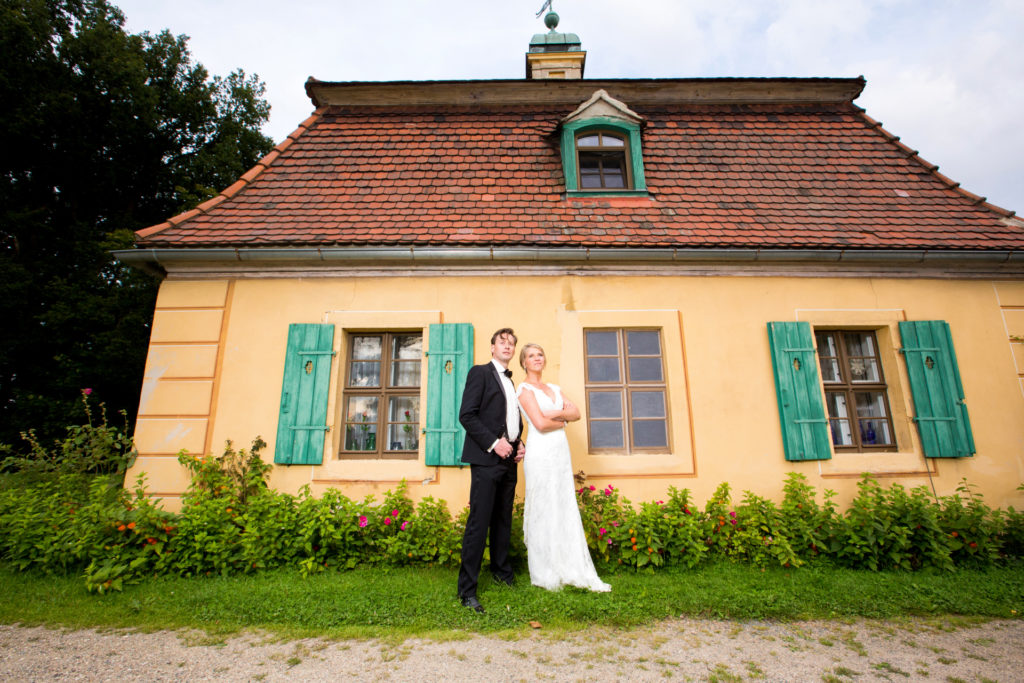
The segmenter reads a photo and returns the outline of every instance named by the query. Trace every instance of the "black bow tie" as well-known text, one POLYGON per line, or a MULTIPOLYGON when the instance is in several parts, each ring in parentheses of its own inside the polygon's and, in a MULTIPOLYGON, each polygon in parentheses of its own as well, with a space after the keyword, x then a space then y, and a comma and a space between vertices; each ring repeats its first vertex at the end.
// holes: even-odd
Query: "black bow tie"
POLYGON ((506 369, 501 373, 504 374, 507 378, 511 379, 512 377, 512 371, 508 369, 506 369))

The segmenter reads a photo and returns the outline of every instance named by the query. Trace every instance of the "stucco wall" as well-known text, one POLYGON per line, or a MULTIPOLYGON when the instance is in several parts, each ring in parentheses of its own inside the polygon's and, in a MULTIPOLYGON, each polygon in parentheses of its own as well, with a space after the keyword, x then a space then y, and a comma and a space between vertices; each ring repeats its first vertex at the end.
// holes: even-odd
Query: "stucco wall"
MULTIPOLYGON (((1024 283, 945 279, 647 276, 625 275, 508 275, 487 277, 473 275, 164 281, 159 294, 136 434, 140 455, 128 478, 145 471, 151 492, 175 510, 188 481, 174 457, 179 450, 220 452, 227 438, 244 447, 258 434, 268 442, 265 459, 273 458, 288 323, 331 323, 337 326, 324 462, 319 466, 276 467, 270 485, 290 493, 307 483, 315 493, 334 485, 353 498, 384 491, 407 478, 412 495, 445 498, 455 512, 468 498, 469 469, 428 467, 420 460, 363 461, 338 459, 346 331, 424 328, 437 322, 469 322, 475 326, 475 362, 489 359, 489 336, 498 327, 513 326, 521 340, 542 343, 550 361, 545 376, 584 408, 583 329, 593 327, 655 326, 662 329, 670 406, 670 455, 588 455, 585 420, 568 426, 575 470, 583 470, 599 487, 611 483, 635 501, 660 499, 670 485, 691 489, 701 504, 722 481, 730 482, 738 499, 744 489, 777 498, 787 471, 803 472, 818 489, 836 489, 843 504, 854 494, 859 473, 868 471, 911 486, 934 485, 940 495, 952 493, 963 476, 978 486, 992 506, 1024 505, 1024 495, 1014 489, 1024 480, 1024 345, 1012 338, 1024 334, 1024 283), (766 326, 767 321, 807 321, 814 325, 877 330, 899 452, 866 454, 840 453, 823 462, 787 462, 784 458, 766 326), (977 448, 973 458, 925 460, 917 436, 905 367, 899 352, 898 321, 940 319, 950 323, 977 448)), ((514 361, 517 383, 525 375, 514 361)))

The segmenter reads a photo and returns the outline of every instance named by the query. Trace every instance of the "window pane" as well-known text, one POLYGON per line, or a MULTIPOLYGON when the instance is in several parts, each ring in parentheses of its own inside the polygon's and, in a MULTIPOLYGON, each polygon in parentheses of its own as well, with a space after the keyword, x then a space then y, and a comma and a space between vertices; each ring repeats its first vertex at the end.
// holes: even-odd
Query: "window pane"
POLYGON ((622 138, 609 134, 602 134, 602 142, 603 146, 608 147, 625 147, 625 142, 622 138))
POLYGON ((665 421, 661 420, 640 420, 632 422, 633 432, 633 445, 638 448, 658 448, 667 446, 667 434, 665 421))
POLYGON ((639 382, 646 381, 659 381, 663 380, 661 358, 639 358, 631 357, 629 360, 629 374, 630 380, 639 382))
POLYGON ((880 381, 877 363, 873 358, 862 358, 850 357, 849 360, 851 381, 856 382, 869 382, 876 383, 880 381))
POLYGON ((886 417, 885 402, 882 392, 857 392, 855 395, 858 416, 863 417, 886 417))
POLYGON ((601 180, 600 175, 581 175, 580 180, 580 186, 583 188, 601 188, 601 180))
POLYGON ((601 392, 593 391, 588 393, 588 412, 591 418, 621 418, 623 414, 622 401, 622 396, 620 392, 601 392))
POLYGON ((838 358, 838 352, 834 335, 829 333, 822 333, 816 333, 818 353, 823 382, 841 382, 842 380, 838 358))
POLYGON ((850 424, 848 420, 830 420, 830 425, 833 444, 839 446, 848 446, 853 445, 852 432, 850 428, 850 424))
POLYGON ((379 360, 381 356, 382 337, 378 336, 355 336, 352 341, 353 346, 352 357, 355 360, 379 360))
POLYGON ((345 450, 370 451, 376 450, 376 445, 378 397, 357 396, 348 398, 346 424, 345 450))
POLYGON ((877 356, 873 341, 873 334, 866 332, 844 332, 848 356, 877 356))
POLYGON ((838 356, 838 350, 834 334, 827 332, 817 332, 816 337, 819 355, 834 357, 838 356))
POLYGON ((587 351, 587 355, 618 355, 618 334, 614 331, 590 331, 586 333, 587 351))
POLYGON ((652 417, 665 417, 665 405, 664 392, 658 391, 648 392, 635 391, 631 393, 631 414, 633 418, 652 417))
POLYGON ((389 402, 389 426, 387 450, 414 450, 418 449, 419 427, 419 397, 392 397, 389 402))
POLYGON ((593 153, 580 153, 579 158, 580 174, 599 174, 600 170, 600 158, 593 153))
POLYGON ((660 355, 661 351, 660 346, 660 334, 656 331, 627 331, 627 349, 629 355, 660 355))
POLYGON ((604 187, 609 188, 625 188, 625 181, 624 176, 620 169, 611 169, 609 170, 605 170, 604 181, 604 187))
POLYGON ((358 387, 373 387, 380 386, 380 362, 353 362, 351 366, 350 379, 349 386, 358 387))
POLYGON ((622 428, 622 423, 617 421, 591 421, 590 428, 591 444, 593 448, 624 448, 624 442, 622 428))
POLYGON ((846 395, 844 393, 826 392, 826 401, 829 416, 835 418, 845 418, 849 417, 846 395))
POLYGON ((588 381, 595 382, 620 382, 619 363, 617 358, 598 358, 589 358, 587 362, 588 377, 588 381))
POLYGON ((396 359, 403 359, 420 360, 422 357, 422 335, 417 334, 413 335, 396 335, 393 340, 393 353, 392 357, 396 359))
POLYGON ((396 387, 415 387, 420 385, 421 362, 417 360, 415 361, 394 361, 392 366, 391 379, 391 386, 396 387))
POLYGON ((577 146, 582 147, 596 147, 600 145, 600 136, 596 134, 588 135, 577 137, 577 146))
POLYGON ((890 445, 893 443, 887 421, 883 420, 860 420, 860 434, 862 445, 890 445))

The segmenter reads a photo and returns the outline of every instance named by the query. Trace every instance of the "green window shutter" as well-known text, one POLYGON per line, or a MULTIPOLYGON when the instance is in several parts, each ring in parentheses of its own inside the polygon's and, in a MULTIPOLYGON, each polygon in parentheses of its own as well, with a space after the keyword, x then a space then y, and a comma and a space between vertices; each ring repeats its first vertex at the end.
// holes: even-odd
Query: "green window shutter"
POLYGON ((274 463, 282 464, 322 464, 324 437, 327 430, 326 417, 333 351, 334 324, 290 324, 288 333, 274 463))
POLYGON ((458 418, 467 375, 473 361, 474 334, 472 325, 467 323, 433 324, 429 326, 428 371, 425 440, 425 461, 427 465, 461 466, 461 453, 466 433, 458 418))
POLYGON ((785 455, 786 460, 794 461, 830 459, 831 453, 827 418, 822 397, 816 350, 810 324, 805 322, 768 322, 768 329, 785 455))
POLYGON ((898 323, 915 411, 914 421, 917 425, 926 457, 970 457, 976 451, 965 402, 964 392, 948 323, 941 321, 907 321, 898 323))

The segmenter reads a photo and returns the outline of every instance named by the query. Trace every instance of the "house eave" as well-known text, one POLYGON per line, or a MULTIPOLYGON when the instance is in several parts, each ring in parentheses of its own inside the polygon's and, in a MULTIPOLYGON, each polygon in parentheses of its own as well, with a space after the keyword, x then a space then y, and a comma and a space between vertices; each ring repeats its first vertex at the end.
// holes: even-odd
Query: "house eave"
POLYGON ((847 265, 853 267, 971 268, 1007 272, 1024 271, 1024 250, 962 250, 906 249, 897 250, 717 248, 613 248, 555 247, 405 247, 301 247, 285 248, 231 247, 205 248, 153 248, 120 250, 112 252, 121 263, 163 276, 177 267, 184 268, 222 264, 229 270, 241 266, 270 269, 286 265, 315 269, 350 265, 355 268, 368 266, 439 267, 472 264, 496 264, 633 265, 682 264, 847 265))
POLYGON ((310 77, 305 84, 306 92, 315 107, 460 105, 571 104, 574 108, 600 88, 631 106, 673 103, 727 104, 799 103, 831 104, 854 101, 864 89, 865 79, 861 76, 853 78, 751 78, 589 79, 402 81, 361 82, 326 82, 310 77))

